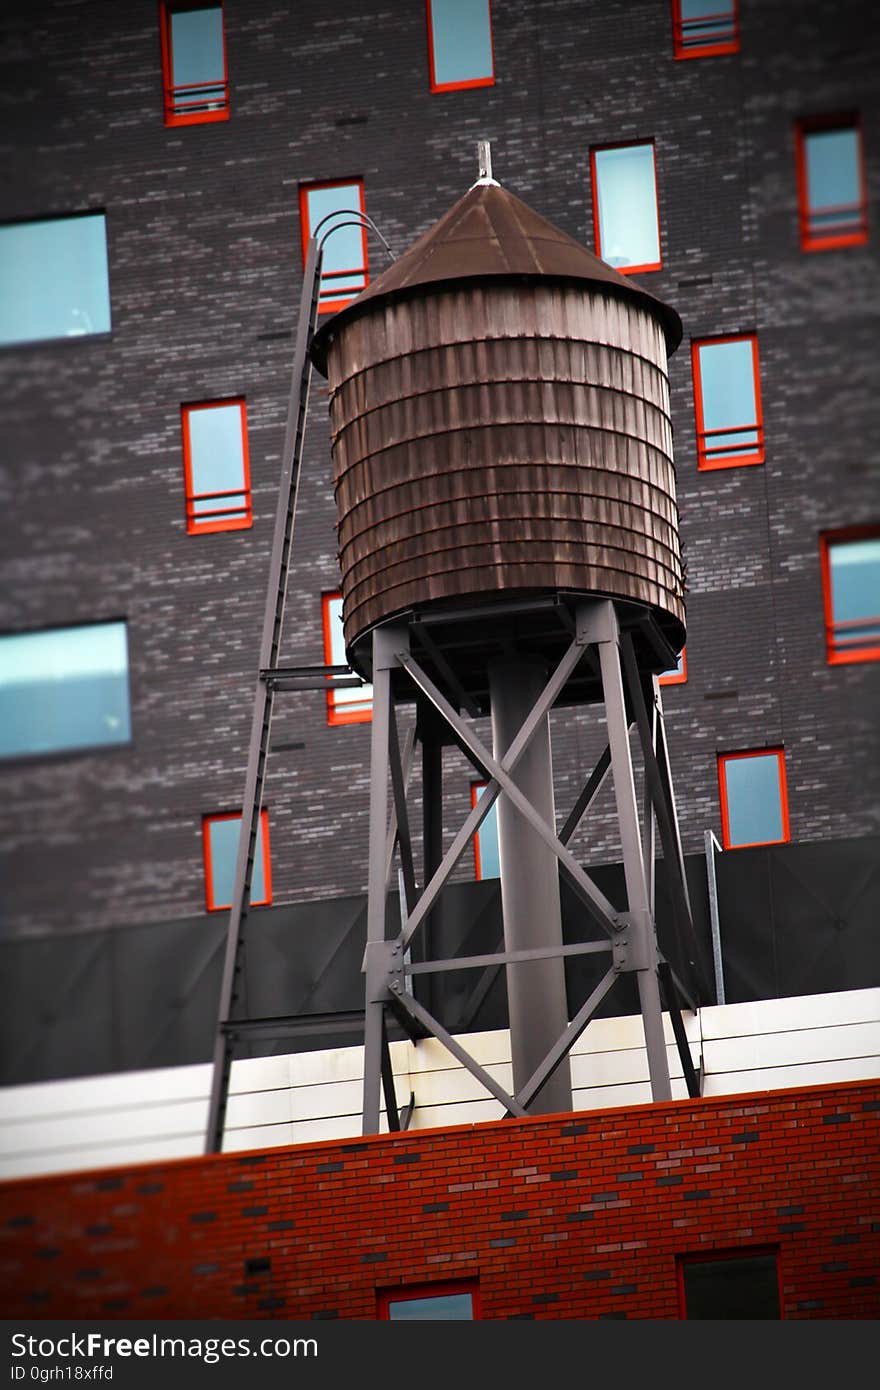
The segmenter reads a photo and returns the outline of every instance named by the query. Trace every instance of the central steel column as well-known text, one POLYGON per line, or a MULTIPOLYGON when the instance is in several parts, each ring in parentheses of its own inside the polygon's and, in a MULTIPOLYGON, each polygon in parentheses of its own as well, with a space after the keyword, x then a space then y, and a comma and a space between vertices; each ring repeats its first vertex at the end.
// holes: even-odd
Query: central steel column
MULTIPOLYGON (((505 950, 509 951, 562 946, 562 933, 558 862, 554 854, 503 793, 496 801, 505 950)), ((529 1079, 568 1026, 568 1018, 563 957, 508 964, 506 970, 513 1067, 513 1089, 516 1093, 529 1079)), ((545 686, 548 675, 545 664, 525 657, 496 662, 488 668, 494 757, 501 762, 545 686)), ((549 717, 545 717, 512 775, 518 787, 552 828, 555 820, 549 717)), ((570 1068, 567 1056, 528 1107, 530 1113, 548 1114, 572 1109, 570 1068)))

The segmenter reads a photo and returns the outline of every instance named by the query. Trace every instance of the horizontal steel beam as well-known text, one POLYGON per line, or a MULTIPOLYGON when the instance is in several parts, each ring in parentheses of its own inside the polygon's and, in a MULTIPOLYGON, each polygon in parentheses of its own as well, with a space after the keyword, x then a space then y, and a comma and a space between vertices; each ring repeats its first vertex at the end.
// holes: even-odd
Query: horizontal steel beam
POLYGON ((435 973, 440 971, 478 968, 532 960, 583 955, 613 950, 613 943, 609 941, 598 941, 587 943, 579 943, 557 947, 544 947, 493 953, 428 962, 408 963, 403 967, 405 974, 411 975, 435 973))
POLYGON ((245 1037, 260 1037, 269 1039, 300 1035, 306 1036, 327 1031, 346 1033, 362 1033, 364 1018, 364 1010, 304 1015, 295 1015, 222 1021, 220 1025, 221 1031, 230 1038, 245 1037))

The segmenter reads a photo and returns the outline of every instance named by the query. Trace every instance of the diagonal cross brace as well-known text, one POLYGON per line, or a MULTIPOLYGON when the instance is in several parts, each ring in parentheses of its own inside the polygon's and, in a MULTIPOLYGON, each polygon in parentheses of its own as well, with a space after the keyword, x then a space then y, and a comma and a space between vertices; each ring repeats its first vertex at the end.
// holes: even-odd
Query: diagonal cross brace
MULTIPOLYGON (((424 889, 410 917, 401 943, 406 946, 433 906, 439 894, 471 839, 491 809, 500 792, 500 787, 490 780, 483 794, 472 809, 432 877, 424 889)), ((583 643, 576 638, 567 650, 523 727, 504 757, 503 764, 506 769, 513 769, 539 728, 541 721, 555 702, 565 683, 583 654, 583 643)), ((445 699, 422 672, 418 667, 420 677, 432 688, 431 701, 448 720, 452 716, 451 726, 458 734, 463 729, 469 740, 470 733, 445 699)), ((398 653, 398 662, 413 674, 411 660, 406 653, 398 653)))
MULTIPOLYGON (((614 907, 595 885, 551 828, 507 773, 522 754, 533 736, 549 705, 544 709, 547 693, 566 661, 565 657, 500 765, 471 731, 411 655, 399 658, 404 668, 484 766, 492 779, 465 823, 437 873, 437 879, 466 829, 468 833, 462 845, 462 850, 482 817, 470 826, 477 810, 486 801, 494 802, 500 791, 504 792, 553 852, 600 926, 612 937, 620 930, 620 922, 614 907)), ((416 907, 404 938, 406 942, 424 915, 419 909, 434 884, 432 880, 416 907)), ((572 645, 576 652, 572 670, 583 649, 577 639, 572 645)), ((458 858, 457 853, 440 885, 458 858)))
POLYGON ((394 991, 396 1000, 466 1068, 494 1097, 500 1101, 511 1114, 521 1117, 527 1115, 524 1107, 501 1086, 457 1041, 407 990, 394 991))
POLYGON ((615 983, 618 973, 612 966, 601 979, 542 1062, 516 1096, 518 1103, 526 1109, 559 1064, 570 1051, 588 1024, 599 1005, 615 983))

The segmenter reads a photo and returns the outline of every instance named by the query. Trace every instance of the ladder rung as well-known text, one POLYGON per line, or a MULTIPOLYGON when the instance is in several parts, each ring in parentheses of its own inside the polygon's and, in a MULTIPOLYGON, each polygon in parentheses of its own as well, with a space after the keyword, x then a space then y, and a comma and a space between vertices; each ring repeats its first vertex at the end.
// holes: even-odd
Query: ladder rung
POLYGON ((259 673, 261 679, 265 680, 270 678, 320 675, 324 676, 341 675, 351 675, 351 668, 346 665, 306 665, 298 667, 276 667, 261 669, 259 673))
POLYGON ((307 1036, 317 1033, 329 1031, 341 1033, 362 1032, 364 1024, 364 1009, 346 1012, 283 1016, 223 1021, 219 1029, 230 1038, 261 1036, 265 1038, 284 1037, 296 1034, 307 1036))

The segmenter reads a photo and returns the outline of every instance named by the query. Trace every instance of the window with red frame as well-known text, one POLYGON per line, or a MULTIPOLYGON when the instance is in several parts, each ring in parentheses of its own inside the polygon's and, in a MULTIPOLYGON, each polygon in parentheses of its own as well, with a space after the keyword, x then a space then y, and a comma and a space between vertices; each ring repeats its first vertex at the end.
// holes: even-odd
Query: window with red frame
POLYGON ((660 686, 666 686, 687 683, 687 670, 686 649, 683 648, 677 659, 676 665, 661 673, 659 677, 660 686))
POLYGON ((675 59, 707 57, 739 52, 739 0, 672 0, 673 49, 675 59))
POLYGON ((453 1283, 406 1286, 377 1292, 377 1320, 476 1320, 480 1318, 479 1293, 476 1282, 461 1283, 453 1283))
POLYGON ((789 842, 790 836, 785 765, 783 748, 737 752, 720 755, 718 760, 723 848, 728 849, 789 842))
POLYGON ((692 366, 699 470, 708 470, 760 464, 765 459, 757 337, 751 333, 692 342, 692 366))
MULTIPOLYGON (((358 687, 329 688, 327 694, 328 724, 335 725, 369 722, 372 716, 372 685, 366 683, 358 687)), ((342 598, 340 593, 324 594, 322 600, 325 664, 335 666, 347 666, 342 617, 342 598)))
POLYGON ((827 657, 830 665, 880 660, 880 525, 826 533, 820 537, 824 601, 827 657))
POLYGON ((868 240, 868 203, 860 119, 856 114, 809 117, 798 122, 795 133, 799 202, 799 225, 802 250, 810 252, 863 244, 868 240))
POLYGON ((490 0, 426 0, 426 13, 430 82, 431 92, 439 92, 492 85, 495 80, 490 0))
POLYGON ((705 1319, 781 1319, 782 1307, 778 1257, 776 1250, 755 1248, 726 1252, 702 1253, 680 1257, 676 1260, 680 1318, 688 1320, 705 1319))
POLYGON ((181 409, 187 530, 191 534, 250 528, 252 524, 252 512, 247 434, 246 404, 243 398, 183 405, 181 409))
POLYGON ((662 263, 654 149, 653 141, 592 148, 590 153, 593 200, 593 218, 596 253, 605 262, 623 273, 635 273, 662 269, 662 263))
MULTIPOLYGON (((475 872, 477 880, 496 878, 500 876, 500 864, 498 835, 497 808, 498 804, 496 800, 482 822, 473 839, 475 866, 475 872)), ((471 806, 474 807, 487 786, 485 782, 471 783, 471 806)))
MULTIPOLYGON (((239 812, 203 816, 202 826, 206 901, 208 912, 231 907, 234 888, 234 882, 242 817, 239 812)), ((272 897, 268 812, 262 808, 259 819, 252 876, 250 902, 253 907, 270 903, 272 897)))
POLYGON ((303 265, 305 261, 309 238, 314 234, 323 245, 322 271, 319 292, 319 314, 338 311, 352 301, 369 283, 367 229, 351 214, 365 213, 364 185, 359 178, 300 186, 300 209, 303 265))
POLYGON ((165 125, 172 126, 227 120, 229 116, 229 88, 222 4, 193 0, 160 0, 159 11, 163 76, 165 125))

